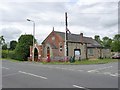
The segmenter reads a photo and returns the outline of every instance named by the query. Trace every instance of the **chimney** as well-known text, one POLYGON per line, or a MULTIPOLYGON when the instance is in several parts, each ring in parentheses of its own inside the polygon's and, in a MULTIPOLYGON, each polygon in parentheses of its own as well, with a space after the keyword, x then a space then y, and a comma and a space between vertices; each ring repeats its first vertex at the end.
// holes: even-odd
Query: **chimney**
POLYGON ((53 26, 53 30, 54 32, 54 28, 53 26))
POLYGON ((83 33, 80 33, 80 42, 83 43, 83 33))

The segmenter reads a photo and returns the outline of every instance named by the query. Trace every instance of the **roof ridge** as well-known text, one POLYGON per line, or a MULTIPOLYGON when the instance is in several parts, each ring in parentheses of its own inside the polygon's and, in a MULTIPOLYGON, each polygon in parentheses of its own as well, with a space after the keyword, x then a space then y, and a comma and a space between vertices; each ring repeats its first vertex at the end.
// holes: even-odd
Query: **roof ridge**
MULTIPOLYGON (((80 34, 71 33, 71 35, 81 36, 80 35, 80 34)), ((90 37, 83 36, 83 38, 88 38, 92 39, 94 38, 90 37)), ((64 33, 65 35, 65 32, 57 31, 53 31, 59 33, 64 33)))
MULTIPOLYGON (((96 41, 94 41, 96 40, 91 37, 89 37, 83 36, 83 42, 86 43, 90 44, 94 47, 101 47, 101 45, 96 41)), ((68 40, 72 42, 78 42, 76 43, 80 42, 80 34, 76 34, 73 33, 69 34, 68 39, 68 40)), ((64 41, 65 37, 65 32, 57 31, 52 31, 55 32, 57 34, 59 34, 63 39, 64 41)), ((54 45, 53 44, 53 46, 54 46, 54 45)))
POLYGON ((83 38, 88 38, 92 39, 94 38, 90 37, 83 36, 83 38))
POLYGON ((60 33, 64 33, 66 32, 57 31, 53 31, 56 32, 60 33))
MULTIPOLYGON (((54 32, 63 33, 65 34, 65 32, 58 31, 54 31, 54 32)), ((71 35, 81 35, 79 34, 71 33, 71 35)))

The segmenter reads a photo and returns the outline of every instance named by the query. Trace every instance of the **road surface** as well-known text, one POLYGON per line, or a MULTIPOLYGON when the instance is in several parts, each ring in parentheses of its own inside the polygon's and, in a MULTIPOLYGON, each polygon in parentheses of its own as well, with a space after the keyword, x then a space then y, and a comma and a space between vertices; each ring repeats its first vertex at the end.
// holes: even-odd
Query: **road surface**
POLYGON ((39 63, 25 62, 15 62, 7 60, 3 60, 2 63, 2 88, 82 88, 87 90, 91 90, 88 88, 118 88, 118 76, 119 78, 118 69, 118 63, 116 62, 107 64, 89 65, 44 65, 39 63))

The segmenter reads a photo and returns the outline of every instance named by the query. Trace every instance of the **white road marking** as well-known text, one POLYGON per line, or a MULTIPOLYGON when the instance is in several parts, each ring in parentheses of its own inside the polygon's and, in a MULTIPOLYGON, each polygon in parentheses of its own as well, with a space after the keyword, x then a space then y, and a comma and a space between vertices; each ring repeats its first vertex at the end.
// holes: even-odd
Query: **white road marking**
POLYGON ((107 67, 105 67, 92 70, 86 71, 89 72, 98 72, 98 70, 102 70, 107 69, 113 67, 111 66, 107 67))
POLYGON ((117 77, 118 77, 118 73, 113 74, 110 72, 104 72, 103 74, 112 76, 117 77))
POLYGON ((10 68, 5 67, 1 67, 4 69, 10 70, 8 69, 10 68))
POLYGON ((82 86, 73 85, 73 87, 79 88, 87 90, 91 90, 87 88, 82 86))
POLYGON ((117 76, 119 75, 117 74, 110 74, 110 76, 118 77, 117 76))
POLYGON ((90 73, 93 72, 100 72, 97 70, 89 70, 91 71, 86 71, 90 73))
POLYGON ((21 73, 32 76, 44 79, 48 79, 45 77, 41 76, 30 73, 25 72, 21 71, 17 71, 20 73, 21 73))
POLYGON ((84 88, 86 87, 76 86, 78 85, 73 85, 73 87, 80 88, 86 89, 84 88))

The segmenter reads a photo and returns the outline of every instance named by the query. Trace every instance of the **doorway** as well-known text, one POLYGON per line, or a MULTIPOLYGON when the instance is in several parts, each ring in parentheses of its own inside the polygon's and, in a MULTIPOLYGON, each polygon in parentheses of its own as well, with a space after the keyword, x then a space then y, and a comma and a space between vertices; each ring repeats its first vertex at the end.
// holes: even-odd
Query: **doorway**
POLYGON ((79 49, 74 49, 74 54, 75 60, 81 60, 81 50, 79 49))
POLYGON ((50 47, 47 47, 47 56, 50 56, 50 47))
POLYGON ((38 51, 36 47, 34 50, 34 60, 37 61, 38 61, 38 51))

